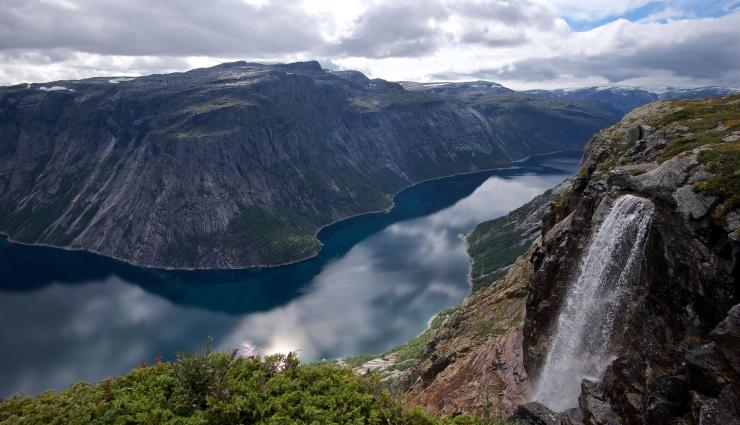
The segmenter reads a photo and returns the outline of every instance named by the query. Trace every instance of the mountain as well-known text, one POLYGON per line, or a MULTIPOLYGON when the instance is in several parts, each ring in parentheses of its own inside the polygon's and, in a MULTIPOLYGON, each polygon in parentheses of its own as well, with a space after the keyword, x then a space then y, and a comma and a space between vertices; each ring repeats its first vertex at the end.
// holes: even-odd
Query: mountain
POLYGON ((581 147, 591 133, 611 123, 609 116, 582 107, 496 87, 502 93, 443 97, 428 90, 406 90, 400 84, 369 78, 356 71, 324 71, 317 62, 269 65, 238 62, 188 72, 132 78, 116 77, 0 87, 0 231, 17 241, 92 251, 140 265, 183 268, 241 267, 295 261, 315 254, 321 247, 314 233, 323 225, 356 214, 391 207, 394 192, 425 179, 493 167, 532 154, 581 147))
POLYGON ((551 97, 515 91, 490 81, 476 81, 455 83, 426 83, 400 82, 407 90, 432 96, 449 101, 459 102, 472 108, 496 128, 505 140, 519 140, 520 144, 507 146, 508 150, 517 155, 526 155, 546 145, 548 150, 557 150, 558 140, 587 140, 590 134, 584 133, 595 121, 604 124, 599 129, 611 124, 619 119, 603 108, 592 108, 590 104, 550 98, 551 97))
POLYGON ((531 90, 526 92, 564 101, 591 104, 595 107, 610 113, 618 119, 635 108, 645 104, 660 100, 685 99, 694 99, 710 97, 725 96, 738 91, 734 89, 725 87, 705 87, 686 89, 682 89, 670 87, 644 88, 634 87, 606 87, 590 87, 573 89, 539 90, 531 90))
POLYGON ((598 132, 587 144, 579 173, 568 181, 503 218, 479 225, 468 238, 476 290, 459 305, 435 317, 428 330, 406 346, 415 347, 414 354, 371 360, 364 365, 380 365, 375 372, 412 401, 440 414, 482 413, 532 424, 727 424, 740 422, 740 287, 738 264, 740 245, 740 95, 689 101, 662 101, 637 108, 616 125, 598 132), (536 238, 512 265, 505 260, 521 248, 510 240, 528 240, 534 230, 536 238))

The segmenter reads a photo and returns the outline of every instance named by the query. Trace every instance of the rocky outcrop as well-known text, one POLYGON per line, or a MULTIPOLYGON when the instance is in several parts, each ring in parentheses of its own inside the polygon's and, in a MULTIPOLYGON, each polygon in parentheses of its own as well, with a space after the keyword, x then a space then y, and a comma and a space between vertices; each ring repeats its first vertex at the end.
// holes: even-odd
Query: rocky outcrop
POLYGON ((399 381, 412 399, 443 413, 478 412, 481 398, 491 400, 495 419, 507 417, 533 424, 691 424, 738 423, 740 394, 738 367, 740 340, 740 274, 738 270, 738 236, 740 147, 726 138, 740 126, 740 95, 723 98, 651 104, 631 112, 622 122, 595 135, 588 143, 580 171, 543 211, 540 235, 503 277, 471 295, 435 334, 419 362, 399 381), (577 405, 564 412, 553 412, 539 403, 528 403, 532 387, 537 384, 566 291, 586 246, 616 199, 625 194, 648 198, 653 206, 652 221, 646 238, 641 272, 608 340, 613 358, 603 375, 582 381, 577 405), (498 363, 487 352, 501 353, 502 336, 520 335, 523 345, 509 349, 513 363, 498 363), (494 339, 467 338, 472 322, 483 328, 505 325, 494 339), (484 386, 487 377, 503 375, 514 367, 520 380, 500 380, 500 385, 484 386), (494 314, 500 311, 502 297, 514 290, 518 296, 505 298, 514 311, 507 321, 494 314), (459 397, 455 388, 477 388, 476 399, 459 397), (486 367, 470 367, 478 357, 486 360, 486 367), (485 318, 489 322, 479 323, 472 318, 485 318))
POLYGON ((357 72, 327 72, 316 62, 274 65, 237 62, 189 72, 124 79, 102 78, 0 87, 0 231, 18 241, 90 250, 141 265, 177 267, 237 267, 288 262, 315 254, 321 246, 314 233, 324 224, 359 213, 390 207, 393 193, 419 180, 496 166, 519 156, 581 147, 588 134, 610 122, 609 118, 587 109, 561 103, 540 104, 522 99, 518 105, 533 113, 490 118, 461 99, 450 99, 404 89, 399 84, 368 78, 357 72), (543 123, 551 118, 557 121, 547 133, 529 119, 543 123), (514 133, 501 122, 518 127, 514 133))
POLYGON ((555 412, 551 410, 546 406, 538 402, 528 402, 517 407, 508 420, 515 423, 523 423, 535 425, 576 425, 577 423, 573 418, 567 415, 555 412))
POLYGON ((530 257, 534 270, 529 292, 524 330, 524 362, 528 373, 536 382, 574 264, 605 212, 619 195, 629 193, 649 198, 657 208, 646 243, 642 276, 610 339, 614 359, 604 376, 595 381, 584 381, 578 403, 586 425, 606 424, 715 423, 710 417, 721 417, 724 424, 738 419, 736 398, 740 391, 737 371, 733 366, 740 341, 736 335, 739 294, 737 265, 738 247, 727 215, 737 213, 736 194, 712 189, 720 181, 725 185, 737 184, 737 176, 720 167, 714 161, 738 163, 737 146, 728 146, 722 139, 726 130, 714 130, 720 120, 733 121, 739 117, 738 96, 707 101, 655 103, 630 113, 621 123, 596 135, 588 144, 580 174, 573 180, 574 190, 558 207, 554 205, 543 220, 543 244, 535 247, 530 257))
POLYGON ((465 301, 457 312, 450 316, 427 345, 427 350, 405 376, 402 386, 411 401, 422 405, 434 412, 445 414, 468 412, 498 418, 508 416, 517 402, 525 399, 530 389, 528 377, 523 365, 522 346, 522 326, 524 315, 524 296, 526 292, 522 285, 530 271, 527 262, 520 262, 515 264, 505 278, 501 279, 493 286, 480 290, 465 301))

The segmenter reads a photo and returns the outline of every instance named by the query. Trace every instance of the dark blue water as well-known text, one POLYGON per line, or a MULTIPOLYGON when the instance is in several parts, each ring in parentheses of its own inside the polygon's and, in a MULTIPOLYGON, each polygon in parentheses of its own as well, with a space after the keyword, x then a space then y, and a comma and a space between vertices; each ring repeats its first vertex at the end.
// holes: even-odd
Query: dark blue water
POLYGON ((460 301, 468 292, 469 261, 460 235, 468 232, 478 223, 504 214, 575 173, 581 151, 534 158, 503 170, 456 176, 422 183, 399 193, 393 211, 359 216, 327 227, 318 234, 324 245, 319 256, 297 264, 276 268, 225 271, 171 271, 140 268, 89 253, 20 245, 0 240, 0 397, 15 393, 30 394, 51 388, 56 390, 79 380, 94 381, 126 371, 143 361, 151 363, 157 354, 172 360, 176 351, 204 345, 207 336, 213 336, 219 349, 230 349, 247 340, 268 352, 298 350, 302 359, 309 360, 382 352, 421 333, 431 315, 460 301))

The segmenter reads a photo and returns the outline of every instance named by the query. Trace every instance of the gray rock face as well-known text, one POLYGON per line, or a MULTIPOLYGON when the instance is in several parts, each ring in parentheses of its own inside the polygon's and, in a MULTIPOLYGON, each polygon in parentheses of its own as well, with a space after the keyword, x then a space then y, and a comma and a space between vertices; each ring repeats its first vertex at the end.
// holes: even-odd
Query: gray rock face
POLYGON ((543 218, 542 241, 529 258, 535 272, 529 282, 524 333, 524 361, 528 376, 537 379, 574 267, 575 259, 579 258, 612 200, 626 193, 647 197, 656 207, 645 244, 641 276, 632 286, 629 301, 619 316, 609 341, 614 359, 597 382, 583 381, 579 400, 584 424, 692 424, 735 423, 739 420, 740 378, 738 371, 740 339, 740 314, 737 264, 740 248, 735 238, 737 206, 720 221, 717 213, 721 200, 700 191, 701 186, 715 177, 703 165, 703 149, 715 149, 711 145, 699 146, 671 156, 662 154, 670 147, 674 147, 684 131, 664 118, 673 112, 664 104, 654 104, 633 112, 621 123, 596 135, 588 144, 579 174, 568 197, 553 205, 543 218), (662 127, 636 140, 630 136, 630 129, 641 128, 643 122, 662 123, 662 127))
POLYGON ((236 267, 292 261, 315 254, 321 246, 314 235, 320 226, 357 213, 388 208, 395 192, 419 180, 492 167, 524 155, 580 147, 591 132, 609 123, 609 118, 560 103, 540 104, 524 99, 501 113, 482 114, 483 108, 493 108, 496 102, 472 105, 461 100, 404 90, 399 84, 369 79, 359 73, 324 71, 317 62, 271 65, 239 62, 181 73, 125 79, 98 78, 0 88, 0 231, 19 241, 90 250, 145 266, 190 267, 236 267))
POLYGON ((709 196, 703 196, 694 192, 691 185, 684 185, 679 188, 672 194, 677 206, 678 211, 687 218, 699 219, 706 215, 709 210, 713 205, 716 198, 709 196))
POLYGON ((724 320, 716 326, 710 335, 717 345, 721 353, 737 373, 740 373, 740 304, 737 304, 730 310, 724 320))

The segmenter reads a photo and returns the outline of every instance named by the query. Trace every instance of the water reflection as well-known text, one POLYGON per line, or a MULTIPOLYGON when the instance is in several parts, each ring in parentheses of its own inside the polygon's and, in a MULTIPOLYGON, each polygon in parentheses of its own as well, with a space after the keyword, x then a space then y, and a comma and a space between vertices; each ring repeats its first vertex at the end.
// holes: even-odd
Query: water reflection
POLYGON ((392 213, 365 215, 328 227, 319 234, 325 245, 320 256, 287 267, 233 271, 179 272, 138 268, 88 253, 16 245, 0 239, 0 336, 4 343, 0 353, 0 395, 35 392, 48 388, 59 388, 81 379, 94 381, 124 371, 159 354, 172 359, 174 351, 199 345, 211 334, 224 350, 248 339, 268 351, 300 350, 301 357, 308 360, 382 351, 419 334, 432 314, 458 302, 467 294, 469 262, 459 234, 468 232, 475 224, 506 213, 574 172, 580 152, 533 159, 510 169, 461 176, 423 183, 399 194, 392 213))

